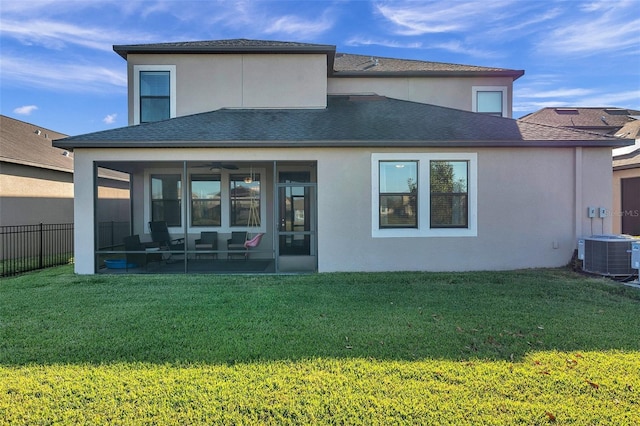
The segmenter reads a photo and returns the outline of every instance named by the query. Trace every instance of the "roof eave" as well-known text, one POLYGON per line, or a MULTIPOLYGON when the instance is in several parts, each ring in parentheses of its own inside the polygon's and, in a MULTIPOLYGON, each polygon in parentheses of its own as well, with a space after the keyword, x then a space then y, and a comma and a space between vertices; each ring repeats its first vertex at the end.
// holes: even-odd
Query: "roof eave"
POLYGON ((524 70, 518 70, 472 71, 467 71, 335 71, 329 76, 334 77, 376 77, 380 78, 393 77, 480 77, 509 77, 514 81, 524 75, 524 70))
POLYGON ((185 140, 149 141, 68 141, 60 140, 53 143, 56 147, 65 149, 90 148, 259 148, 344 148, 365 147, 388 148, 416 148, 420 147, 431 148, 523 148, 542 147, 557 148, 580 147, 600 147, 613 148, 628 145, 622 140, 593 140, 589 141, 579 140, 490 140, 486 141, 466 140, 439 140, 435 141, 415 140, 283 140, 272 141, 254 140, 202 141, 185 140))
POLYGON ((188 46, 184 47, 168 46, 128 45, 114 45, 112 49, 127 61, 127 54, 222 54, 247 53, 269 54, 272 53, 296 54, 313 53, 322 53, 334 56, 336 47, 332 45, 316 45, 294 46, 188 46))

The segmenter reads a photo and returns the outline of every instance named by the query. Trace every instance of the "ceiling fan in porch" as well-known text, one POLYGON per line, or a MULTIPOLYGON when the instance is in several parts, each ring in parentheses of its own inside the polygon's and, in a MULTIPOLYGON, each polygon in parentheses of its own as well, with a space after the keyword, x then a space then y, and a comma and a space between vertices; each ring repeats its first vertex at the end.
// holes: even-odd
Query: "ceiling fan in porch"
POLYGON ((206 167, 210 169, 208 170, 219 170, 223 169, 228 170, 238 170, 238 166, 232 163, 220 162, 210 162, 197 167, 206 167))

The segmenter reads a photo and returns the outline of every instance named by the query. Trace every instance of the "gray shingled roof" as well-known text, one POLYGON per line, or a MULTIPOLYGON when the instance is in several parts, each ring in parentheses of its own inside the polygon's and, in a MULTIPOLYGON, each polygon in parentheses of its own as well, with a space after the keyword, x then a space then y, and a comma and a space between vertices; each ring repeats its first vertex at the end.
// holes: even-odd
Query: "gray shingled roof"
POLYGON ((69 156, 65 156, 63 150, 52 146, 52 140, 63 138, 67 135, 2 115, 0 115, 0 161, 60 171, 73 172, 73 159, 69 156))
POLYGON ((455 146, 620 146, 630 143, 617 138, 567 129, 519 122, 515 120, 436 106, 375 96, 329 96, 327 109, 224 109, 161 121, 66 138, 55 142, 55 146, 66 148, 91 147, 275 147, 424 146, 450 147, 455 146))
POLYGON ((501 68, 464 65, 425 61, 375 57, 342 53, 336 53, 336 46, 332 45, 244 39, 232 39, 228 40, 220 40, 124 45, 114 45, 113 50, 126 60, 129 53, 144 54, 158 53, 181 54, 270 53, 327 53, 328 72, 331 76, 338 77, 344 76, 403 75, 472 75, 477 76, 488 75, 497 76, 502 75, 511 77, 515 80, 524 74, 524 70, 513 70, 501 68))
POLYGON ((456 73, 467 74, 471 73, 476 74, 482 74, 484 73, 494 75, 503 73, 508 76, 514 77, 514 80, 523 75, 525 71, 500 68, 465 65, 425 61, 389 58, 385 57, 359 55, 344 53, 337 53, 335 57, 334 68, 335 72, 334 76, 357 74, 365 75, 368 74, 392 74, 396 75, 400 73, 419 74, 449 74, 456 73))
POLYGON ((225 53, 258 52, 268 53, 279 52, 299 53, 308 52, 321 52, 331 54, 335 52, 335 46, 331 45, 290 42, 258 40, 242 39, 230 39, 226 40, 193 41, 185 42, 176 42, 145 44, 125 45, 114 45, 112 49, 126 60, 128 53, 225 53))

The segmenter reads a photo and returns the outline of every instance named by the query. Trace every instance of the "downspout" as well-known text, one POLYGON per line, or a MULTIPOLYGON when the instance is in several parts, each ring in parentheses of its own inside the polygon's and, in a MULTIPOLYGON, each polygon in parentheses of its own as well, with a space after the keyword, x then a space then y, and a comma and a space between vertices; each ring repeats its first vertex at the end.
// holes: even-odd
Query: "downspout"
POLYGON ((582 147, 576 147, 575 150, 575 222, 574 241, 577 245, 577 241, 583 234, 582 230, 583 204, 583 170, 582 147))
POLYGON ((182 214, 183 220, 183 245, 184 267, 184 273, 186 274, 188 271, 188 258, 187 254, 188 242, 188 227, 189 219, 187 216, 187 203, 188 189, 187 162, 185 159, 183 162, 183 170, 182 199, 182 204, 183 210, 182 214))

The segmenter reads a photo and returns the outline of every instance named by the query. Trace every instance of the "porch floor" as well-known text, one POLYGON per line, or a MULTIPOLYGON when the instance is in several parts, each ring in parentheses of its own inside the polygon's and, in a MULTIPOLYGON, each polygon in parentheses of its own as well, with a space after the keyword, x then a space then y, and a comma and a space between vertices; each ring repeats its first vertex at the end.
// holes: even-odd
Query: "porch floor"
MULTIPOLYGON (((187 262, 187 273, 217 274, 270 273, 275 273, 275 261, 271 259, 190 259, 187 262)), ((98 272, 100 274, 174 274, 185 273, 185 265, 183 259, 176 258, 168 261, 154 262, 150 263, 145 267, 138 267, 118 269, 112 269, 105 267, 101 267, 98 272)))

